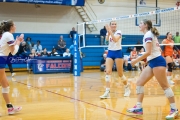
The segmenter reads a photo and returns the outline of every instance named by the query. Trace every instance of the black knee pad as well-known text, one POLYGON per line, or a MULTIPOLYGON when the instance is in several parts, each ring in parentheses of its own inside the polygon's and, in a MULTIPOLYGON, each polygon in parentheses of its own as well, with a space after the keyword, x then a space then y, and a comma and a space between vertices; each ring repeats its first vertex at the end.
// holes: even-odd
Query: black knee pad
POLYGON ((172 62, 170 63, 168 63, 168 72, 172 72, 173 67, 174 63, 172 62))

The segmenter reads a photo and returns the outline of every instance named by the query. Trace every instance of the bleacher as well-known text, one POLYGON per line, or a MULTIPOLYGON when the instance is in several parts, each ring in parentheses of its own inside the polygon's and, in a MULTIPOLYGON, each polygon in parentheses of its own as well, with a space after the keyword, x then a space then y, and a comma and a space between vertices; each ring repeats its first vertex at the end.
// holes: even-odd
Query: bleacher
MULTIPOLYGON (((72 43, 73 45, 73 42, 71 38, 69 38, 69 34, 34 34, 26 33, 25 36, 25 40, 27 37, 31 37, 31 41, 33 41, 36 45, 37 40, 40 40, 43 48, 47 48, 48 51, 51 51, 53 47, 56 47, 59 39, 60 35, 63 35, 65 42, 66 40, 66 45, 68 49, 72 43)), ((100 60, 102 59, 102 56, 106 48, 89 47, 91 48, 83 48, 82 51, 85 55, 85 56, 83 59, 83 64, 85 68, 98 68, 100 64, 100 60)), ((142 40, 143 36, 144 35, 123 35, 122 45, 128 45, 136 44, 138 40, 142 40)), ((90 34, 86 35, 86 45, 89 46, 95 46, 100 45, 100 36, 96 34, 90 34)), ((13 64, 13 67, 16 68, 25 68, 26 70, 26 64, 13 64)), ((123 50, 124 55, 129 55, 129 53, 127 53, 127 50, 128 46, 127 47, 123 47, 122 52, 123 50)), ((17 33, 13 35, 15 37, 18 35, 20 35, 20 33, 17 33)), ((161 36, 160 39, 163 39, 164 37, 165 36, 161 36)))

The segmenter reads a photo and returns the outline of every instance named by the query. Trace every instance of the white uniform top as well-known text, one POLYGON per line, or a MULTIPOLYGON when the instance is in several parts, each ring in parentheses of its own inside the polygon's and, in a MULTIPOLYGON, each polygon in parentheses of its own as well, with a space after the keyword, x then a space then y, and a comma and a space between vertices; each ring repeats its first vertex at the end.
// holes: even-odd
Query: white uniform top
POLYGON ((151 60, 159 56, 161 56, 161 53, 159 47, 159 43, 157 37, 150 31, 148 31, 144 36, 143 41, 143 45, 145 49, 146 52, 146 43, 151 42, 152 42, 152 47, 151 54, 147 57, 147 61, 151 60))
POLYGON ((0 40, 0 56, 8 56, 10 52, 9 46, 14 45, 14 43, 15 41, 13 36, 12 33, 8 32, 6 32, 2 34, 2 38, 0 40))
MULTIPOLYGON (((115 42, 113 41, 111 35, 109 37, 109 41, 108 50, 121 50, 122 49, 121 45, 122 35, 121 31, 119 30, 117 30, 114 34, 114 36, 121 36, 121 39, 120 37, 119 41, 115 42)), ((107 34, 108 36, 108 33, 107 34)))

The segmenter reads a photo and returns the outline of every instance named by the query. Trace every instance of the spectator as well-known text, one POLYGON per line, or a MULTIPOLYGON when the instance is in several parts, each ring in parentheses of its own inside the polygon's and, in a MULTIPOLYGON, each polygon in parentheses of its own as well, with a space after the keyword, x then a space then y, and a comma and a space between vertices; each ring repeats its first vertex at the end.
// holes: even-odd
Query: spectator
POLYGON ((71 55, 74 55, 74 41, 73 43, 69 48, 71 55))
POLYGON ((146 5, 146 2, 144 0, 140 0, 140 5, 146 5))
MULTIPOLYGON (((139 52, 141 49, 142 48, 144 47, 142 46, 136 46, 137 51, 139 52)), ((140 40, 138 40, 136 44, 139 45, 141 44, 140 40)))
POLYGON ((47 50, 48 49, 44 48, 42 54, 41 52, 41 56, 49 56, 48 52, 47 54, 47 50))
POLYGON ((69 35, 71 39, 72 37, 72 41, 74 37, 74 34, 78 33, 76 32, 74 27, 73 26, 72 31, 71 30, 69 35))
MULTIPOLYGON (((146 59, 144 59, 139 62, 139 66, 141 70, 141 71, 145 68, 146 64, 146 59)), ((144 53, 144 48, 141 48, 141 49, 138 54, 138 56, 142 56, 145 52, 144 53)))
MULTIPOLYGON (((12 65, 13 64, 8 61, 7 64, 11 73, 12 78, 13 77, 17 74, 15 73, 14 73, 12 65)), ((11 51, 8 56, 8 59, 6 60, 9 60, 9 57, 13 57, 13 54, 12 56, 11 51)))
POLYGON ((173 56, 172 56, 174 64, 175 64, 175 67, 178 67, 180 64, 180 56, 176 50, 174 48, 173 52, 173 56))
POLYGON ((70 57, 71 55, 70 51, 68 50, 70 49, 66 49, 66 52, 63 53, 63 57, 70 57))
MULTIPOLYGON (((130 54, 130 58, 131 62, 132 60, 137 58, 138 56, 138 51, 137 53, 136 47, 134 47, 130 54)), ((132 66, 134 69, 134 67, 137 68, 139 68, 139 63, 136 63, 135 66, 132 66)), ((140 69, 138 69, 138 70, 139 70, 140 69)))
POLYGON ((36 52, 41 53, 42 49, 42 45, 39 43, 41 43, 39 39, 37 42, 38 43, 34 45, 34 48, 36 52))
POLYGON ((24 41, 20 44, 19 49, 16 55, 18 56, 25 57, 29 55, 27 55, 26 46, 26 41, 25 43, 24 41))
POLYGON ((55 48, 53 48, 51 54, 51 56, 55 56, 59 53, 57 53, 55 48))
POLYGON ((129 56, 128 55, 124 55, 124 59, 123 57, 124 61, 124 71, 127 72, 128 72, 128 64, 129 56))
POLYGON ((33 63, 33 60, 30 59, 32 59, 36 57, 37 55, 35 49, 32 49, 30 55, 29 53, 30 60, 28 60, 27 63, 27 69, 29 72, 30 73, 33 63))
MULTIPOLYGON (((174 43, 180 43, 180 39, 179 32, 176 32, 176 36, 174 38, 174 43)), ((175 46, 180 50, 180 45, 175 46)))
POLYGON ((104 45, 105 43, 105 39, 107 31, 104 25, 104 28, 100 30, 100 37, 101 45, 104 45))
POLYGON ((107 54, 103 54, 103 57, 100 64, 100 70, 103 71, 106 69, 106 63, 105 65, 106 61, 107 54))
POLYGON ((27 52, 29 52, 30 53, 34 45, 34 43, 32 42, 30 37, 27 37, 26 40, 26 48, 27 52))
POLYGON ((64 53, 66 49, 65 46, 66 48, 66 42, 64 40, 62 35, 61 34, 60 39, 58 42, 57 50, 61 51, 60 52, 60 53, 64 53))

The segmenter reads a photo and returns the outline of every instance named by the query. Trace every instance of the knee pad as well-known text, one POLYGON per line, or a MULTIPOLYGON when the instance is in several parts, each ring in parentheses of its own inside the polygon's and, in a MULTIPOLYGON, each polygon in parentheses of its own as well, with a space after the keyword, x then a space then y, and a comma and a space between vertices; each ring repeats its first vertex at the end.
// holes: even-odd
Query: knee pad
POLYGON ((144 86, 137 86, 136 88, 136 92, 137 94, 141 94, 144 93, 144 86))
POLYGON ((170 62, 172 63, 168 63, 168 72, 172 72, 173 67, 174 63, 170 62))
POLYGON ((9 93, 9 87, 5 87, 7 88, 2 88, 2 93, 9 93))
POLYGON ((108 82, 112 81, 111 80, 111 75, 106 75, 105 77, 105 81, 108 82))
POLYGON ((171 88, 166 88, 168 89, 164 90, 165 95, 168 99, 169 98, 174 96, 174 94, 171 88))

